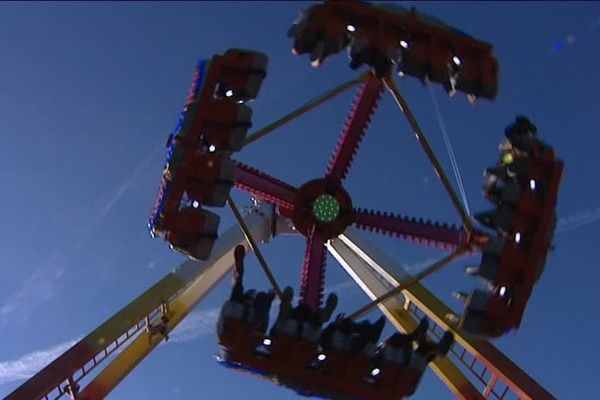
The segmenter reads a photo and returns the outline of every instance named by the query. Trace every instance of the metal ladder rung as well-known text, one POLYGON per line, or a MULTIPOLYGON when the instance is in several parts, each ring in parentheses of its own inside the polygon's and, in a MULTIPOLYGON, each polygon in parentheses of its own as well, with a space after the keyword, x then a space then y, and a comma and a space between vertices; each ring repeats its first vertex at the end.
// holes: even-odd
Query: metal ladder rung
MULTIPOLYGON (((450 351, 449 355, 453 355, 457 360, 465 368, 471 372, 473 377, 483 386, 484 390, 492 380, 496 381, 489 391, 489 395, 497 399, 502 400, 509 392, 514 394, 502 379, 489 370, 487 366, 482 363, 465 348, 455 342, 450 351), (502 382, 505 388, 500 396, 494 389, 497 382, 502 382), (488 381, 485 376, 486 372, 490 374, 490 380, 488 381), (482 367, 481 372, 477 371, 475 367, 482 367), (467 354, 471 357, 473 359, 467 359, 467 354)), ((427 316, 414 302, 405 301, 405 309, 409 312, 418 320, 427 316)), ((443 328, 434 322, 430 320, 430 326, 428 333, 436 339, 440 339, 442 334, 437 331, 443 332, 443 328)))
MULTIPOLYGON (((152 322, 161 314, 161 306, 152 311, 148 316, 137 321, 119 337, 104 347, 99 353, 92 357, 89 361, 76 371, 72 377, 73 383, 78 383, 100 364, 116 351, 129 341, 146 327, 146 321, 148 320, 152 322)), ((53 400, 59 399, 68 393, 62 387, 69 381, 65 381, 44 396, 44 400, 51 400, 50 396, 53 392, 58 391, 57 397, 53 397, 53 400)))

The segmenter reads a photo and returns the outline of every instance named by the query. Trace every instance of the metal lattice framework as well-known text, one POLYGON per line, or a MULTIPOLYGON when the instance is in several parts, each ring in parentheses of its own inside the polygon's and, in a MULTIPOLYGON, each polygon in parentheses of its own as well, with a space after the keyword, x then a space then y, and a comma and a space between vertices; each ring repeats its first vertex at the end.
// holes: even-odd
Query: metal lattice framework
MULTIPOLYGON (((245 138, 244 147, 359 83, 360 86, 324 174, 295 187, 255 168, 229 159, 231 153, 240 149, 252 111, 243 103, 255 97, 266 72, 267 56, 233 49, 197 66, 184 112, 172 137, 168 159, 186 156, 186 161, 172 167, 178 171, 175 178, 162 179, 150 231, 173 234, 171 227, 179 224, 214 226, 214 232, 203 232, 205 242, 213 246, 197 257, 208 261, 186 261, 6 397, 6 400, 30 400, 63 398, 93 400, 105 398, 188 314, 232 268, 234 247, 241 245, 254 251, 276 294, 281 295, 281 289, 255 243, 267 243, 271 237, 282 234, 303 235, 307 245, 301 266, 300 302, 315 312, 321 305, 325 283, 326 251, 330 253, 372 301, 348 317, 353 320, 377 306, 399 332, 413 332, 423 317, 430 319, 429 339, 438 341, 447 330, 453 332, 456 342, 447 356, 437 358, 428 365, 457 398, 472 400, 492 398, 550 399, 554 397, 487 341, 467 338, 446 316, 453 312, 419 282, 463 255, 479 251, 494 239, 475 228, 409 107, 390 76, 392 64, 397 65, 400 73, 441 84, 452 94, 461 91, 471 98, 479 97, 492 99, 496 96, 498 63, 491 53, 491 46, 414 10, 375 6, 359 1, 328 1, 304 11, 289 31, 295 54, 309 54, 312 66, 319 66, 327 57, 348 48, 353 70, 366 63, 372 71, 341 85, 245 138), (460 226, 356 207, 343 185, 384 91, 388 90, 409 124, 459 216, 460 226), (245 218, 241 216, 230 195, 206 201, 201 184, 187 187, 179 172, 193 170, 195 181, 207 183, 196 161, 202 157, 211 165, 225 161, 234 169, 235 186, 260 201, 245 218), (362 230, 441 248, 449 254, 412 277, 361 234, 362 230), (233 227, 214 242, 217 223, 197 222, 212 213, 201 209, 178 219, 183 194, 195 189, 204 206, 223 206, 227 199, 242 229, 233 227), (207 138, 225 133, 238 136, 205 148, 207 138), (193 115, 194 124, 183 125, 185 115, 193 115), (166 190, 166 184, 178 181, 174 190, 166 190), (210 125, 208 116, 216 118, 210 125)), ((555 196, 546 203, 546 216, 553 210, 562 164, 558 166, 550 192, 555 196)), ((172 246, 184 252, 193 246, 184 240, 172 246)), ((536 246, 545 259, 543 237, 536 246)), ((518 299, 522 303, 528 300, 529 290, 518 299)), ((188 236, 198 239, 196 225, 188 236)), ((194 210, 202 203, 195 199, 194 210)))
MULTIPOLYGON (((347 226, 354 225, 359 228, 456 251, 472 250, 474 244, 479 245, 487 240, 484 234, 473 231, 468 219, 458 200, 454 203, 466 222, 461 229, 447 224, 395 215, 389 213, 358 208, 354 208, 348 195, 343 188, 343 182, 346 177, 373 115, 384 88, 387 84, 395 98, 401 99, 391 81, 379 79, 374 76, 367 76, 361 84, 323 178, 312 180, 298 189, 262 172, 242 164, 237 163, 236 187, 246 191, 257 197, 276 205, 282 215, 290 217, 294 222, 295 227, 306 236, 307 244, 302 270, 301 289, 301 301, 314 309, 320 305, 323 290, 325 267, 324 249, 325 242, 343 232, 347 226), (316 204, 321 196, 333 196, 332 201, 340 214, 334 222, 319 221, 318 210, 306 210, 312 204, 316 204), (310 230, 309 226, 316 226, 316 229, 310 230)), ((457 199, 440 165, 406 105, 402 106, 420 137, 425 150, 432 160, 434 167, 445 184, 452 199, 457 199)))
MULTIPOLYGON (((359 230, 371 231, 437 246, 453 253, 436 265, 435 271, 463 252, 476 251, 487 239, 486 235, 472 228, 444 173, 410 111, 392 81, 368 75, 341 86, 322 98, 270 125, 246 139, 246 145, 360 81, 361 85, 324 176, 297 188, 242 163, 236 164, 236 187, 250 193, 262 202, 243 219, 249 235, 258 243, 267 243, 272 236, 283 234, 302 234, 306 239, 306 250, 301 269, 301 301, 313 308, 320 304, 324 286, 325 256, 327 249, 371 299, 389 298, 376 304, 396 328, 403 332, 413 331, 421 317, 426 316, 431 320, 430 337, 435 340, 446 330, 455 331, 456 343, 448 356, 436 360, 429 365, 457 398, 470 399, 496 398, 553 399, 549 393, 487 341, 473 341, 454 330, 445 317, 451 310, 417 281, 425 276, 412 277, 365 238, 359 230), (408 119, 419 140, 463 219, 463 227, 422 220, 354 207, 348 194, 342 186, 383 91, 387 87, 408 119), (324 209, 307 208, 307 202, 314 205, 317 198, 324 209), (392 288, 399 289, 396 296, 389 295, 392 288)), ((7 400, 57 399, 65 396, 88 400, 104 398, 161 342, 229 271, 233 263, 233 248, 239 244, 251 247, 238 227, 233 227, 217 240, 210 259, 204 262, 187 261, 117 313, 8 396, 7 400), (156 334, 155 327, 162 324, 163 334, 156 334)))

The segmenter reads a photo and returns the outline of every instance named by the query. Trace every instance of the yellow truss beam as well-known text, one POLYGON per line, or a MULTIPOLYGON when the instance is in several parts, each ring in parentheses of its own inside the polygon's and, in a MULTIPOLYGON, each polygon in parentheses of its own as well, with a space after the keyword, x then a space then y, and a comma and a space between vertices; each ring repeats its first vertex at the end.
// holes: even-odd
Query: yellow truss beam
MULTIPOLYGON (((173 330, 225 275, 232 267, 234 259, 233 254, 236 244, 243 244, 248 250, 249 246, 239 227, 235 226, 227 234, 223 235, 214 248, 210 259, 204 263, 204 269, 194 277, 190 284, 177 294, 175 298, 167 304, 167 313, 168 321, 165 325, 167 333, 173 330)), ((153 335, 142 333, 130 344, 96 376, 80 394, 81 398, 87 400, 103 399, 161 342, 163 336, 159 334, 153 335)), ((267 241, 270 233, 270 218, 263 215, 252 215, 245 220, 250 233, 261 241, 267 241)))
MULTIPOLYGON (((418 283, 401 292, 406 300, 411 302, 436 324, 445 330, 451 330, 454 334, 456 342, 492 372, 496 378, 502 380, 520 399, 543 400, 551 400, 556 398, 551 394, 489 342, 484 340, 473 340, 466 336, 462 332, 455 329, 445 317, 454 312, 422 285, 418 283)), ((343 245, 356 254, 361 261, 358 265, 364 267, 366 263, 379 278, 394 287, 410 277, 400 266, 372 245, 357 229, 350 227, 332 243, 343 245), (390 269, 394 271, 394 275, 388 273, 390 269)), ((452 391, 452 386, 460 387, 461 383, 448 385, 452 391)), ((389 300, 382 306, 387 306, 393 303, 389 300)), ((407 328, 401 331, 413 330, 412 326, 407 328)), ((438 374, 443 381, 448 384, 446 379, 438 374)), ((435 363, 432 367, 436 372, 435 363)), ((485 392, 490 392, 486 387, 485 392)))
MULTIPOLYGON (((387 293, 389 289, 367 264, 339 239, 334 239, 327 244, 328 249, 352 278, 371 299, 375 299, 387 293)), ((429 366, 457 398, 468 400, 484 399, 484 397, 462 372, 447 358, 436 358, 429 366)), ((379 308, 392 324, 399 330, 403 332, 411 332, 419 325, 396 297, 378 304, 379 308)))

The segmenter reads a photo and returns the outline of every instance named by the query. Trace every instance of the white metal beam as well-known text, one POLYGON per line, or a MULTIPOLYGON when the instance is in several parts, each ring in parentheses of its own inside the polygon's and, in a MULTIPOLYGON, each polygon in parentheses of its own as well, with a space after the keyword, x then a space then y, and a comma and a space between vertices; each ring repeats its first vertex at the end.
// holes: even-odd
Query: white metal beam
MULTIPOLYGON (((352 249, 339 238, 330 241, 327 245, 328 249, 346 271, 369 297, 373 300, 389 291, 389 286, 383 283, 381 277, 352 249)), ((446 357, 435 359, 430 365, 432 369, 444 382, 457 398, 468 400, 483 399, 482 395, 463 373, 446 357)), ((391 323, 399 330, 403 332, 411 332, 417 327, 417 323, 404 307, 402 300, 392 297, 378 306, 391 323)))
MULTIPOLYGON (((417 283, 402 292, 405 299, 404 308, 410 303, 415 306, 443 330, 453 330, 456 342, 470 355, 475 359, 481 368, 489 371, 495 384, 496 380, 502 381, 517 397, 524 399, 554 399, 554 397, 525 372, 488 341, 471 339, 455 329, 445 317, 453 311, 421 284, 417 283)), ((397 263, 374 245, 356 228, 350 227, 333 242, 345 245, 347 249, 355 253, 364 265, 368 265, 376 274, 388 284, 386 292, 390 286, 395 287, 411 276, 397 263)), ((473 371, 473 364, 469 363, 466 367, 473 371)), ((383 305, 390 304, 390 300, 383 305)), ((465 360, 459 359, 463 364, 465 360)))

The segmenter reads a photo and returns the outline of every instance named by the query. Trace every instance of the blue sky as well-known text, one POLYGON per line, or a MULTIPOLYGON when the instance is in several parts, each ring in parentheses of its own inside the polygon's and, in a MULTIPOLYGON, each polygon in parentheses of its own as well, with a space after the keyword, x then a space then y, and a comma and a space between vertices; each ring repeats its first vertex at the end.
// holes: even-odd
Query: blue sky
MULTIPOLYGON (((353 77, 342 54, 315 71, 305 58, 290 55, 291 42, 284 33, 306 2, 190 3, 0 3, 0 148, 4 149, 0 179, 4 185, 0 218, 4 227, 0 232, 0 338, 0 395, 8 394, 30 375, 154 283, 183 260, 163 243, 148 236, 145 225, 160 178, 165 140, 182 106, 195 60, 233 47, 252 48, 270 55, 269 74, 258 99, 253 103, 255 127, 261 127, 319 93, 353 77)), ((559 228, 545 273, 531 299, 521 329, 497 341, 496 345, 559 398, 586 398, 594 389, 596 361, 600 353, 592 343, 583 350, 571 345, 595 338, 600 327, 591 314, 597 301, 595 281, 600 277, 594 257, 600 217, 600 195, 594 163, 599 148, 597 98, 600 92, 598 42, 600 34, 600 4, 592 2, 468 3, 406 2, 494 45, 502 69, 499 99, 470 106, 464 97, 447 99, 441 87, 433 89, 452 140, 472 210, 488 208, 480 196, 481 170, 494 162, 504 126, 521 112, 537 123, 539 135, 553 145, 566 164, 558 208, 559 228)), ((204 398, 298 398, 294 393, 220 368, 212 358, 217 346, 212 327, 216 311, 227 293, 227 285, 220 286, 201 304, 173 337, 173 341, 157 349, 110 395, 110 399, 196 399, 201 392, 204 398)), ((346 183, 355 205, 452 222, 459 221, 402 116, 397 112, 390 96, 385 96, 346 183)), ((322 175, 354 95, 349 93, 242 151, 237 158, 296 185, 322 175)), ((418 82, 405 79, 398 83, 449 172, 449 166, 429 92, 418 82)), ((281 237, 263 250, 281 283, 297 285, 304 241, 281 237)), ((428 287, 454 307, 450 292, 472 288, 476 284, 462 274, 463 261, 425 282, 428 287)), ((382 248, 416 270, 439 252, 373 236, 382 248)), ((367 300, 356 287, 345 284, 349 279, 331 259, 328 271, 329 286, 340 288, 341 310, 352 311, 367 300)), ((451 395, 429 371, 415 399, 447 398, 451 395)), ((254 259, 250 259, 248 285, 267 286, 254 259)), ((234 223, 229 210, 221 210, 223 230, 234 223)), ((234 193, 241 206, 250 203, 247 194, 234 193)))

